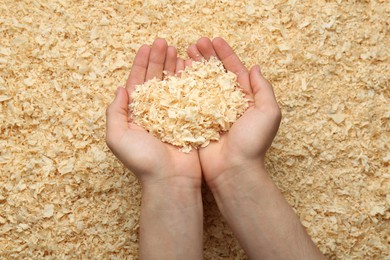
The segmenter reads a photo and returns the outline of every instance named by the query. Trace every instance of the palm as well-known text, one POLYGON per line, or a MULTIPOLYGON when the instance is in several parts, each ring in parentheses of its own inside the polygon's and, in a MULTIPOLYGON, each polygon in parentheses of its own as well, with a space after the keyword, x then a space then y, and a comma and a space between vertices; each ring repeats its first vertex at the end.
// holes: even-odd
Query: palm
POLYGON ((126 84, 126 91, 123 89, 118 89, 119 93, 116 98, 107 111, 107 142, 111 149, 122 162, 143 181, 169 179, 173 177, 187 177, 196 181, 200 182, 201 176, 201 171, 198 153, 195 150, 188 154, 181 153, 178 148, 162 142, 141 127, 131 122, 131 117, 128 110, 129 96, 135 89, 136 85, 142 84, 150 79, 155 78, 162 79, 164 70, 170 75, 173 75, 184 68, 184 61, 177 57, 177 53, 175 48, 167 46, 165 40, 157 39, 151 48, 145 45, 140 48, 135 58, 132 69, 126 84))
POLYGON ((225 171, 228 167, 233 166, 226 163, 228 162, 227 158, 235 158, 239 159, 244 158, 253 158, 257 157, 266 151, 270 144, 268 139, 262 138, 264 136, 269 136, 273 130, 266 127, 269 124, 267 116, 258 109, 254 107, 250 107, 243 116, 238 119, 233 125, 229 132, 223 134, 218 142, 213 142, 208 146, 200 150, 199 154, 204 174, 207 181, 215 179, 219 174, 225 171))
POLYGON ((188 49, 189 56, 195 60, 199 60, 203 58, 208 59, 212 56, 218 57, 222 62, 227 70, 234 72, 237 76, 237 80, 249 100, 250 106, 241 118, 236 121, 228 132, 222 135, 219 141, 210 143, 207 147, 200 149, 199 154, 203 172, 207 182, 214 179, 230 167, 234 166, 235 161, 239 161, 257 159, 262 157, 271 144, 279 125, 280 119, 280 112, 273 94, 271 86, 264 78, 257 76, 256 72, 254 67, 249 74, 249 72, 228 44, 222 38, 215 38, 212 43, 208 38, 201 38, 196 45, 191 45, 188 49), (263 92, 259 95, 260 90, 263 92))
POLYGON ((144 173, 155 172, 163 173, 165 175, 159 177, 174 177, 179 172, 181 176, 190 177, 196 177, 200 178, 200 167, 198 154, 194 151, 188 154, 180 152, 178 148, 169 144, 161 142, 160 140, 150 134, 142 128, 129 122, 129 129, 124 133, 122 141, 123 141, 124 153, 128 155, 132 154, 132 156, 127 159, 123 159, 128 161, 126 164, 130 165, 134 172, 140 172, 144 173))

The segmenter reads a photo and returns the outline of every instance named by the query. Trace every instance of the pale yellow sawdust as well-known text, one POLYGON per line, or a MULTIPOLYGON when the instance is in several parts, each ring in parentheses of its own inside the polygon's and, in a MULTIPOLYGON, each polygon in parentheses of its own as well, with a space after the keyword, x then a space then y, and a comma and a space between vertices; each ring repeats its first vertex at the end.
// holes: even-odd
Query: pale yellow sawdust
POLYGON ((225 70, 221 61, 212 56, 209 61, 204 60, 197 62, 193 61, 190 67, 186 67, 179 75, 166 76, 161 80, 155 78, 137 86, 131 95, 132 101, 129 107, 134 122, 162 141, 177 146, 181 152, 189 153, 193 148, 206 147, 212 141, 219 141, 221 133, 228 131, 232 125, 245 111, 248 107, 248 102, 236 79, 236 74, 225 70))
MULTIPOLYGON (((388 1, 304 1, 288 0, 260 1, 112 1, 30 0, 20 1, 2 0, 0 7, 0 258, 85 258, 95 259, 104 258, 133 259, 137 257, 140 190, 137 179, 121 165, 105 145, 105 108, 113 98, 116 87, 124 84, 136 51, 144 43, 151 44, 156 37, 165 37, 184 57, 187 46, 202 36, 222 36, 232 45, 248 67, 259 63, 265 75, 273 84, 283 115, 280 130, 267 156, 267 165, 275 181, 294 208, 317 245, 330 259, 383 259, 389 256, 390 176, 389 172, 390 88, 389 38, 390 5, 388 1)), ((220 216, 209 192, 205 190, 205 259, 243 259, 245 255, 220 216)))

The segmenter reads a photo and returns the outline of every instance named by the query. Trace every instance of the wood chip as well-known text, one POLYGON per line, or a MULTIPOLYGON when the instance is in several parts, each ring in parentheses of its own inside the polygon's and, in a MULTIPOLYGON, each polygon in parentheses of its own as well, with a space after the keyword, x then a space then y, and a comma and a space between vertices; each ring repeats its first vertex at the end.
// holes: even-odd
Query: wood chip
MULTIPOLYGON (((136 178, 111 153, 105 143, 105 109, 112 100, 115 87, 124 85, 136 52, 142 44, 151 44, 156 37, 166 37, 169 44, 177 47, 180 57, 186 58, 186 48, 203 36, 226 38, 248 68, 259 63, 265 76, 272 84, 284 117, 277 136, 267 155, 267 167, 276 183, 302 220, 308 232, 328 259, 389 259, 390 187, 390 135, 390 72, 389 1, 312 1, 282 0, 268 1, 155 1, 90 1, 21 1, 3 0, 0 6, 0 257, 6 259, 138 259, 140 187, 136 178)), ((220 214, 211 193, 202 192, 204 205, 204 259, 245 259, 245 254, 220 214)))
POLYGON ((238 87, 235 74, 231 72, 226 72, 221 61, 213 57, 208 61, 194 62, 182 72, 180 77, 172 76, 166 77, 162 80, 152 79, 141 85, 136 86, 136 90, 132 94, 132 102, 130 106, 134 122, 143 127, 149 132, 163 141, 180 147, 182 152, 189 152, 193 148, 204 147, 214 140, 219 140, 220 133, 228 131, 233 123, 241 116, 248 107, 248 103, 242 90, 238 87))

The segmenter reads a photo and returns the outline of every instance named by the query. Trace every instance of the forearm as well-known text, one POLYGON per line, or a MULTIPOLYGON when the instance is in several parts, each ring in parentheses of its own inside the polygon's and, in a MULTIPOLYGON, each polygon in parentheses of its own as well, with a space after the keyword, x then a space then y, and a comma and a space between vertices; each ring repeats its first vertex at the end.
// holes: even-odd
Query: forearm
POLYGON ((273 182, 262 164, 254 165, 243 168, 239 167, 230 169, 232 170, 222 178, 216 179, 212 186, 213 192, 220 210, 240 242, 250 259, 322 259, 324 258, 305 231, 298 218, 279 190, 273 182))
POLYGON ((203 253, 202 237, 203 237, 203 219, 202 202, 200 188, 184 182, 177 183, 148 185, 143 187, 140 223, 140 259, 202 259, 203 253))

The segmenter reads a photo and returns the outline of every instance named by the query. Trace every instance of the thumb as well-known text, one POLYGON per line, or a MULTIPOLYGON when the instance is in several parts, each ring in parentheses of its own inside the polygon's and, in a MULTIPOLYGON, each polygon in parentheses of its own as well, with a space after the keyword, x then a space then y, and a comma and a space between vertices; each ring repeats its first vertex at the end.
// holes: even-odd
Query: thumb
POLYGON ((120 139, 124 131, 128 129, 128 106, 129 98, 126 89, 122 87, 119 87, 116 92, 116 95, 114 100, 108 107, 106 111, 106 125, 107 123, 106 132, 106 140, 109 145, 116 140, 120 139))
POLYGON ((250 81, 255 101, 255 105, 258 107, 262 106, 277 105, 276 99, 273 90, 272 86, 269 81, 264 78, 258 65, 256 65, 251 68, 250 73, 250 81))
POLYGON ((127 91, 124 87, 118 87, 116 91, 116 94, 114 100, 111 105, 112 107, 113 105, 114 109, 121 113, 125 113, 127 117, 128 110, 128 106, 129 98, 127 91))

